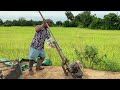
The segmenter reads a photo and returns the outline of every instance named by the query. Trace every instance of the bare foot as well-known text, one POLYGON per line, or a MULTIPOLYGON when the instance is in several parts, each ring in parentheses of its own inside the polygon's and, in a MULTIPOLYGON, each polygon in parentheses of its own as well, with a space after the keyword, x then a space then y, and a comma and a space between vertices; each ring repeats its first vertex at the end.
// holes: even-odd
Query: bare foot
POLYGON ((41 67, 36 67, 36 71, 43 70, 45 68, 41 67))

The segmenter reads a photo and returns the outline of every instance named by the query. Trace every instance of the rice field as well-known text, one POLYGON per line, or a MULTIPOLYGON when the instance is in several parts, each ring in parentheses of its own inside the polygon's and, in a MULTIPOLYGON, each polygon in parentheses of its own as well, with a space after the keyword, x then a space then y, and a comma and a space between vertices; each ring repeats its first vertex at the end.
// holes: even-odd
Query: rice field
MULTIPOLYGON (((55 27, 51 27, 51 30, 55 36, 59 44, 67 58, 72 62, 75 61, 77 61, 77 57, 75 53, 74 48, 76 48, 80 51, 84 51, 85 46, 88 45, 95 46, 98 50, 99 51, 99 55, 101 56, 105 54, 112 60, 118 63, 120 63, 120 31, 114 30, 96 30, 81 28, 73 28, 55 27)), ((0 58, 7 58, 11 60, 13 60, 23 58, 29 58, 29 53, 30 45, 35 33, 34 27, 0 27, 0 58)), ((55 48, 47 48, 46 43, 45 44, 45 48, 46 56, 52 60, 53 64, 53 65, 57 66, 61 65, 61 61, 60 57, 55 48)))

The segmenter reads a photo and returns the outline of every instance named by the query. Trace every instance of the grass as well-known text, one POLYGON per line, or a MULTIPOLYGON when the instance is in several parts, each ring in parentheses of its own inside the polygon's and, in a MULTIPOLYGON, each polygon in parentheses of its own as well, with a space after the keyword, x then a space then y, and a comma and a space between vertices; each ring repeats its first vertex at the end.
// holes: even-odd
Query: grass
MULTIPOLYGON (((74 48, 77 48, 78 51, 82 51, 83 52, 86 45, 89 45, 94 46, 98 49, 100 57, 101 56, 105 54, 112 60, 118 63, 120 63, 120 31, 114 30, 113 31, 109 30, 96 30, 80 28, 73 28, 55 27, 51 27, 51 30, 55 36, 58 42, 64 53, 68 58, 71 62, 76 61, 77 59, 77 57, 75 53, 74 48)), ((12 60, 14 60, 20 58, 29 58, 29 50, 32 39, 34 36, 35 32, 34 27, 0 27, 0 58, 8 58, 12 60)), ((56 49, 52 49, 46 48, 46 43, 45 45, 45 49, 47 57, 51 58, 52 62, 53 60, 53 65, 57 65, 55 66, 61 65, 61 60, 59 55, 58 54, 56 49)))

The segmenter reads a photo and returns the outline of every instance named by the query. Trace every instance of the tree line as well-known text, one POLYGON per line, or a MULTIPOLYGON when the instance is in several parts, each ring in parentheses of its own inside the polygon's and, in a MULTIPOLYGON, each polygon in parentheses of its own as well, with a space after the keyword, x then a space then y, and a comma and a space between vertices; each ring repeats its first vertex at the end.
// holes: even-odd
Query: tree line
POLYGON ((34 21, 31 19, 32 20, 27 20, 23 17, 21 17, 17 20, 10 21, 12 20, 6 20, 4 23, 2 19, 0 19, 0 26, 31 26, 38 25, 42 23, 42 21, 34 21))
POLYGON ((116 14, 114 13, 110 13, 106 15, 104 15, 103 19, 97 17, 96 14, 92 15, 90 11, 85 11, 75 16, 70 12, 72 11, 66 11, 66 13, 65 13, 68 19, 69 20, 66 20, 63 24, 63 26, 68 27, 80 27, 84 28, 99 29, 103 29, 112 30, 117 29, 115 30, 120 30, 120 14, 119 16, 117 12, 116 14))
MULTIPOLYGON (((93 15, 92 16, 91 11, 82 11, 84 12, 77 14, 79 15, 74 16, 71 11, 66 11, 65 14, 67 18, 67 20, 63 22, 61 21, 57 21, 55 24, 53 21, 52 26, 72 27, 88 28, 95 29, 102 29, 113 30, 117 29, 115 30, 120 30, 120 15, 119 15, 116 13, 110 13, 106 15, 105 14, 102 20, 102 18, 98 18, 95 14, 93 15)), ((4 23, 2 19, 0 19, 0 26, 33 26, 38 25, 42 23, 42 21, 34 21, 31 19, 32 20, 27 20, 23 17, 22 17, 17 20, 12 20, 14 21, 6 20, 4 23)))

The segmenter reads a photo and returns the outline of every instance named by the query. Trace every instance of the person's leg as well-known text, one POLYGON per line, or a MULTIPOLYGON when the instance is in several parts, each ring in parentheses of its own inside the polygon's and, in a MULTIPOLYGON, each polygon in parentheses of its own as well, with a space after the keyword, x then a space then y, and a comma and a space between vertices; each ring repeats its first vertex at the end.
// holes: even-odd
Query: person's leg
POLYGON ((31 75, 35 74, 34 73, 32 69, 34 62, 34 60, 29 60, 29 74, 31 75))
POLYGON ((29 74, 31 75, 35 74, 34 73, 32 69, 34 62, 36 58, 37 56, 38 58, 39 52, 39 51, 33 48, 30 48, 29 63, 29 74))
POLYGON ((36 67, 36 71, 44 69, 45 68, 41 67, 42 63, 44 60, 44 58, 43 57, 39 57, 38 60, 36 67))
POLYGON ((41 67, 42 63, 43 62, 45 58, 45 54, 44 50, 41 50, 39 56, 38 61, 36 67, 36 71, 44 69, 45 68, 41 67))

